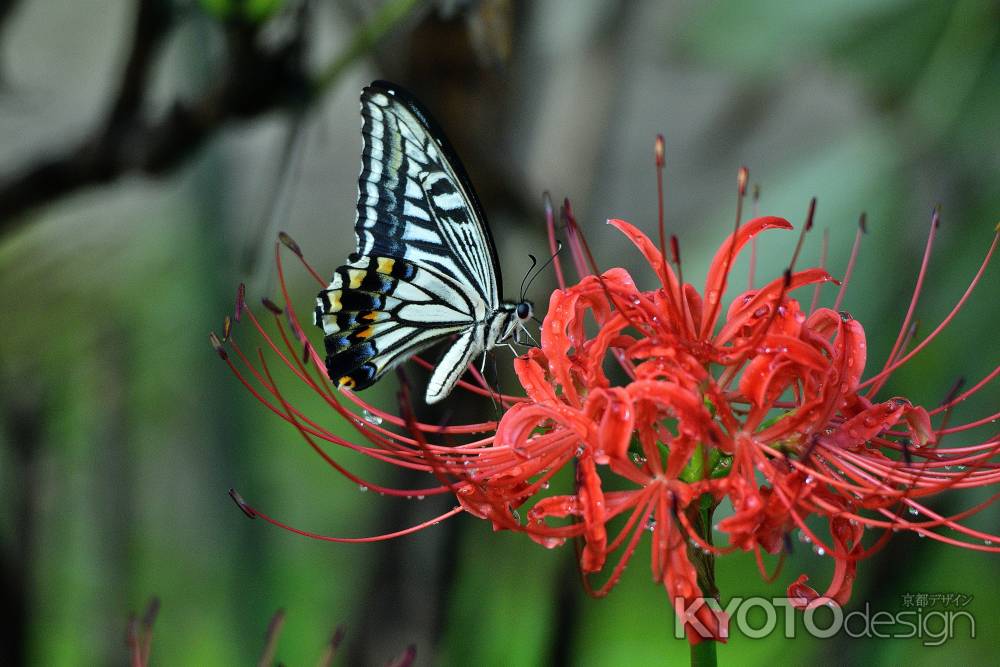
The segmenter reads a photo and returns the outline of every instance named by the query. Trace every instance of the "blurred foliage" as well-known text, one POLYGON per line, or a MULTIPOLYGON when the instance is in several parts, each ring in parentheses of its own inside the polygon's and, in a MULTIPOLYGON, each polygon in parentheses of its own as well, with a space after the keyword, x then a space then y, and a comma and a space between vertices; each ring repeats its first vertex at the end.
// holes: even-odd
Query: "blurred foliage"
MULTIPOLYGON (((155 593, 163 599, 150 664, 248 664, 257 658, 273 609, 288 609, 276 658, 290 665, 312 664, 334 624, 348 628, 342 664, 384 664, 413 642, 420 664, 661 664, 687 660, 687 645, 670 638, 673 620, 664 592, 651 585, 644 547, 606 600, 586 599, 572 570, 572 546, 550 552, 467 516, 390 544, 334 545, 306 540, 245 519, 225 495, 230 486, 295 526, 342 536, 370 535, 433 516, 436 501, 401 501, 364 493, 322 465, 293 432, 254 402, 216 359, 205 338, 231 308, 232 287, 245 278, 257 294, 275 289, 268 259, 249 277, 237 265, 272 190, 277 118, 261 118, 218 138, 175 175, 161 181, 126 180, 54 202, 0 242, 0 312, 5 313, 0 358, 0 482, 8 501, 0 515, 8 604, 21 616, 27 662, 41 665, 124 664, 127 613, 155 593)), ((994 1, 716 2, 717 3, 515 3, 510 63, 480 73, 460 13, 445 22, 430 13, 372 53, 367 69, 336 84, 337 118, 355 114, 354 98, 363 79, 386 76, 418 89, 443 91, 430 108, 455 107, 446 123, 486 198, 502 248, 514 276, 527 249, 542 247, 535 214, 519 205, 564 182, 594 238, 600 263, 636 263, 595 221, 626 214, 648 230, 655 221, 652 162, 650 114, 668 130, 668 212, 676 219, 692 277, 731 223, 732 180, 722 178, 746 159, 763 185, 762 211, 801 221, 810 195, 819 195, 819 225, 831 228, 830 266, 843 268, 858 211, 867 209, 871 225, 845 306, 868 327, 872 359, 884 358, 906 306, 932 205, 944 202, 944 222, 920 316, 935 324, 967 285, 1000 215, 1000 14, 994 1), (538 154, 524 147, 566 127, 577 128, 565 154, 538 154), (489 128, 499 115, 507 128, 462 141, 462 125, 489 128), (839 122, 817 134, 808 121, 829 112, 839 122), (415 52, 447 54, 431 64, 409 60, 415 52), (718 89, 719 109, 693 94, 718 89), (668 75, 680 92, 658 85, 668 75)), ((861 566, 852 608, 900 610, 900 595, 919 592, 972 593, 978 633, 930 651, 917 640, 736 638, 719 650, 720 664, 856 662, 920 665, 947 659, 983 665, 995 659, 1000 601, 983 585, 995 580, 996 558, 906 536, 861 566)), ((79 129, 78 90, 53 67, 48 98, 19 77, 31 70, 29 43, 70 65, 79 57, 88 64, 83 83, 96 94, 112 87, 114 50, 96 56, 74 40, 84 15, 27 0, 3 27, 5 79, 0 134, 15 146, 26 131, 36 144, 1 157, 5 172, 48 145, 50 105, 62 106, 61 127, 79 129)), ((347 251, 359 143, 354 115, 334 123, 320 110, 305 144, 323 158, 291 172, 289 203, 275 208, 326 273, 347 251)), ((885 391, 936 404, 960 374, 975 381, 997 362, 996 266, 950 332, 899 374, 885 391)), ((801 571, 822 589, 831 567, 798 542, 776 584, 765 584, 745 553, 719 558, 717 577, 723 596, 776 595, 801 571)), ((366 3, 319 3, 322 44, 346 44, 366 3)), ((209 15, 265 21, 287 3, 280 0, 200 0, 209 15)), ((212 28, 196 23, 185 39, 203 49, 171 55, 174 80, 190 76, 218 45, 212 28)), ((996 383, 956 412, 956 419, 995 412, 1000 396, 996 383)), ((761 243, 760 273, 783 266, 794 239, 761 243)), ((85 24, 117 47, 122 27, 96 18, 85 24)), ((346 454, 344 464, 382 481, 391 473, 346 454)), ((372 389, 375 400, 392 406, 392 386, 372 389)), ((303 279, 294 285, 306 304, 313 288, 303 279)), ((996 529, 996 508, 978 518, 996 529)))
POLYGON ((200 4, 204 10, 214 17, 221 19, 228 19, 239 18, 254 23, 266 21, 281 9, 285 4, 285 0, 199 0, 200 4))

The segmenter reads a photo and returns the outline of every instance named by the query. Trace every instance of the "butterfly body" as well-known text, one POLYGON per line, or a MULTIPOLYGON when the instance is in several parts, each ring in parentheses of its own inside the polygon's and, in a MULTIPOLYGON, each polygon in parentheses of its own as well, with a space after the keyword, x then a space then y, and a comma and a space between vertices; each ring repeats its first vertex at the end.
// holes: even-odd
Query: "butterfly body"
POLYGON ((388 370, 435 343, 455 337, 433 371, 424 398, 432 404, 448 395, 472 359, 509 339, 531 315, 531 302, 502 301, 500 271, 494 244, 483 213, 467 175, 437 125, 412 97, 392 84, 376 82, 364 89, 361 98, 364 143, 355 226, 356 249, 317 298, 316 323, 324 330, 328 376, 340 386, 358 390, 370 386, 388 370))

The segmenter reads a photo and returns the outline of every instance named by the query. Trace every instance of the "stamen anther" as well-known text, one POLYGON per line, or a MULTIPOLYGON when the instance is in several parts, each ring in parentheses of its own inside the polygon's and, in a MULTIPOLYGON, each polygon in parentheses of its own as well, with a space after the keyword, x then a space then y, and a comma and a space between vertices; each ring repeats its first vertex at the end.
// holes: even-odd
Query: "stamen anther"
POLYGON ((256 512, 249 506, 238 492, 234 489, 230 487, 228 494, 244 514, 251 519, 255 519, 257 516, 256 512))

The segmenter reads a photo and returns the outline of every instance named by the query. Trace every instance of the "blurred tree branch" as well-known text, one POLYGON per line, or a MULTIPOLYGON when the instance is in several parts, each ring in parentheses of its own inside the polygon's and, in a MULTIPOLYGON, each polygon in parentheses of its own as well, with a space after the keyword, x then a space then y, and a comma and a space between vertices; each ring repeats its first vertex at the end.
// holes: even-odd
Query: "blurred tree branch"
POLYGON ((150 71, 167 36, 175 26, 176 10, 171 0, 139 0, 129 53, 114 99, 109 103, 107 116, 90 134, 64 152, 42 158, 29 165, 15 168, 10 176, 0 178, 0 236, 9 233, 30 221, 23 214, 88 186, 109 183, 128 173, 140 173, 161 177, 183 164, 209 139, 230 122, 256 117, 277 109, 304 109, 319 99, 351 64, 360 58, 420 5, 422 0, 387 0, 367 24, 359 28, 345 48, 315 75, 307 71, 305 56, 310 2, 301 2, 294 10, 294 29, 290 38, 276 46, 267 46, 259 39, 262 23, 234 16, 225 21, 226 61, 222 76, 193 102, 175 101, 162 117, 150 118, 143 108, 150 82, 150 71))

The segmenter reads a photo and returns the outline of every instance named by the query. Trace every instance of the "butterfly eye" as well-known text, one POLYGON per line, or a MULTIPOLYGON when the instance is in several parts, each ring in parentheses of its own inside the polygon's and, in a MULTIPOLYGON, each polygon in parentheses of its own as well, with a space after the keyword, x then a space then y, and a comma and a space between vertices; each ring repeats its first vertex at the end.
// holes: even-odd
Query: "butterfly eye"
POLYGON ((516 313, 519 319, 526 320, 530 318, 532 314, 532 307, 530 303, 526 301, 523 301, 517 305, 516 309, 516 313))

